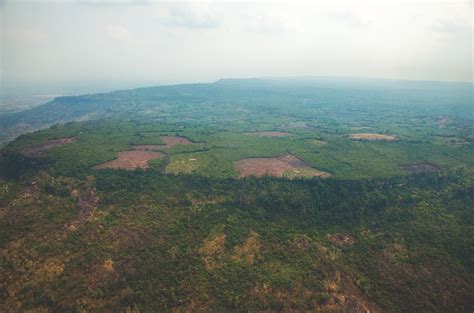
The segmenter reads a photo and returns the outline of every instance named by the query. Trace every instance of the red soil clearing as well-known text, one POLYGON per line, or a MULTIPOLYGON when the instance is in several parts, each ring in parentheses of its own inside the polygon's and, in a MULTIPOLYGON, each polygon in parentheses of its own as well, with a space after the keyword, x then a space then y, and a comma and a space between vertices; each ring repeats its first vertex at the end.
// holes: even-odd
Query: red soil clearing
POLYGON ((286 154, 275 158, 253 158, 245 159, 234 162, 234 166, 240 173, 240 177, 255 176, 259 177, 264 176, 282 177, 286 175, 290 177, 300 176, 311 177, 327 177, 331 175, 325 172, 319 171, 310 167, 302 160, 290 154, 286 154), (302 175, 298 175, 301 171, 302 175))
POLYGON ((26 156, 33 157, 38 157, 46 155, 46 151, 56 147, 71 143, 76 139, 72 137, 67 137, 69 138, 61 138, 57 139, 47 140, 42 144, 35 145, 27 147, 24 148, 19 151, 20 153, 26 156))
POLYGON ((152 159, 159 159, 165 157, 165 154, 160 152, 136 151, 123 151, 119 153, 118 158, 114 160, 95 166, 96 169, 102 169, 106 168, 119 169, 133 170, 139 168, 145 169, 148 168, 148 161, 152 159))
POLYGON ((134 151, 135 150, 142 151, 150 151, 173 147, 177 145, 189 145, 194 143, 190 141, 186 138, 177 136, 160 136, 160 138, 164 143, 165 144, 157 145, 137 145, 133 146, 134 151))

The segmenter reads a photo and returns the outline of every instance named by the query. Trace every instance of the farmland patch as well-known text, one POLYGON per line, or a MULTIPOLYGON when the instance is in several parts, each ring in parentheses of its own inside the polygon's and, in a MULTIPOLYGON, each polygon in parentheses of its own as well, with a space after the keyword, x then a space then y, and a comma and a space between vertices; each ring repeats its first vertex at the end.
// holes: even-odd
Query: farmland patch
POLYGON ((255 176, 259 177, 263 176, 286 177, 290 178, 307 177, 329 177, 330 174, 310 167, 302 160, 290 154, 287 154, 272 158, 252 158, 244 159, 234 162, 234 166, 240 172, 240 177, 255 176))
POLYGON ((165 143, 164 144, 156 145, 134 145, 133 148, 134 150, 143 151, 151 151, 164 149, 169 148, 171 148, 178 145, 188 145, 195 144, 186 138, 178 136, 160 136, 161 141, 165 143))
POLYGON ((159 152, 143 151, 137 150, 139 151, 125 151, 119 152, 117 159, 100 164, 94 167, 97 169, 102 169, 106 168, 119 169, 133 170, 139 168, 145 169, 148 168, 148 161, 152 159, 158 159, 165 158, 166 154, 159 152))

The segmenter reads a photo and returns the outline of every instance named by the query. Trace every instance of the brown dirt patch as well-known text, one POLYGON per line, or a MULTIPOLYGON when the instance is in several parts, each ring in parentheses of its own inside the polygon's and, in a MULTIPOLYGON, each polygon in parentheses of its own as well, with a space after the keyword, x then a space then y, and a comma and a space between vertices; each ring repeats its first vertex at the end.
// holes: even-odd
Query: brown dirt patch
POLYGON ((429 172, 435 172, 440 170, 440 168, 438 165, 431 163, 418 163, 416 164, 409 164, 400 166, 402 170, 408 173, 412 174, 416 173, 429 172))
POLYGON ((160 136, 160 138, 164 143, 165 144, 157 145, 134 145, 133 148, 134 150, 143 151, 150 151, 159 150, 167 148, 171 148, 178 145, 188 145, 195 144, 186 138, 178 136, 160 136))
POLYGON ((96 166, 93 168, 100 169, 109 168, 116 169, 120 169, 133 170, 139 168, 145 169, 148 168, 148 161, 152 159, 157 159, 164 158, 165 154, 160 152, 142 151, 138 150, 136 151, 125 151, 119 152, 118 158, 114 160, 103 163, 96 166))
POLYGON ((331 242, 339 246, 350 246, 356 243, 356 240, 351 236, 343 234, 337 233, 335 234, 327 234, 327 239, 331 242))
POLYGON ((262 137, 286 137, 291 135, 290 133, 274 131, 264 131, 260 132, 250 132, 246 134, 251 135, 262 137))
POLYGON ((47 151, 53 148, 67 144, 68 144, 74 141, 76 139, 73 137, 69 137, 65 138, 61 138, 57 139, 45 140, 44 143, 36 145, 29 146, 21 149, 18 151, 22 154, 29 157, 40 157, 45 155, 47 151))
POLYGON ((396 139, 396 137, 394 136, 381 134, 367 133, 353 133, 355 134, 351 134, 348 136, 352 139, 363 140, 381 140, 392 141, 396 139))
POLYGON ((263 176, 286 177, 292 178, 301 177, 330 177, 329 173, 317 170, 310 167, 302 160, 290 154, 286 154, 273 158, 252 158, 244 159, 234 162, 234 166, 240 173, 240 177, 255 176, 259 177, 263 176))
POLYGON ((186 138, 177 136, 160 136, 160 138, 165 144, 163 145, 167 148, 170 148, 175 146, 178 145, 187 145, 192 144, 194 143, 190 141, 186 138))

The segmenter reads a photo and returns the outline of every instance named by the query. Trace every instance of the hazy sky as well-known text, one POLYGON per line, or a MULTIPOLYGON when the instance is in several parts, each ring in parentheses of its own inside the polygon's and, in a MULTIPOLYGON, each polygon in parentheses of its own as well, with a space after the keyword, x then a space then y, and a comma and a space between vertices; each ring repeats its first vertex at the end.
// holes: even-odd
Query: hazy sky
POLYGON ((332 0, 303 2, 291 1, 245 1, 179 2, 143 0, 99 0, 31 1, 0 0, 1 28, 1 69, 3 86, 20 85, 37 85, 100 84, 114 86, 162 84, 184 82, 205 82, 227 77, 296 76, 352 76, 434 80, 473 81, 473 23, 474 1, 440 0, 404 0, 344 1, 332 0))

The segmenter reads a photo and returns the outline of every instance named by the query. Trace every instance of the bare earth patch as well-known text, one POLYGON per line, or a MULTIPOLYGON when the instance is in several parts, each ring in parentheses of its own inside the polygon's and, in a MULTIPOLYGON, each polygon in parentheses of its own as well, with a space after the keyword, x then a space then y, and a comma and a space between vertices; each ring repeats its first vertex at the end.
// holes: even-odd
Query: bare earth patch
POLYGON ((327 239, 331 242, 339 246, 349 246, 355 244, 356 241, 355 240, 352 236, 347 235, 338 233, 334 234, 327 234, 327 239))
POLYGON ((100 169, 109 168, 116 169, 120 169, 133 170, 139 168, 145 169, 148 168, 148 161, 152 159, 159 159, 165 157, 165 154, 160 152, 143 151, 137 150, 139 151, 125 151, 119 152, 118 158, 114 160, 100 164, 93 168, 100 169))
POLYGON ((22 154, 29 157, 40 157, 45 155, 47 151, 53 148, 67 144, 68 144, 74 141, 76 139, 73 137, 66 137, 68 138, 63 138, 47 140, 42 144, 35 145, 23 148, 18 151, 22 154))
POLYGON ((234 162, 234 166, 240 173, 240 177, 255 176, 259 177, 263 176, 286 177, 292 178, 301 177, 330 177, 329 173, 317 170, 308 166, 304 161, 290 154, 286 154, 273 158, 252 158, 244 159, 234 162))
POLYGON ((251 135, 262 137, 286 137, 291 135, 290 133, 273 131, 264 131, 260 132, 250 132, 246 134, 251 135))
POLYGON ((409 164, 400 166, 402 170, 406 172, 411 174, 415 173, 430 172, 435 172, 440 170, 440 168, 438 165, 431 163, 419 163, 417 164, 409 164))
POLYGON ((175 146, 178 145, 187 145, 192 144, 194 143, 190 141, 186 138, 177 136, 160 136, 160 139, 166 144, 164 144, 166 148, 170 148, 175 146))
POLYGON ((186 145, 195 144, 186 138, 178 136, 160 136, 160 138, 164 143, 165 144, 157 145, 134 145, 133 148, 134 150, 143 151, 148 151, 159 150, 167 148, 171 148, 178 145, 186 145))
POLYGON ((352 139, 363 140, 383 140, 392 141, 396 139, 396 137, 394 136, 381 134, 367 133, 353 133, 355 134, 351 134, 348 136, 352 139))

